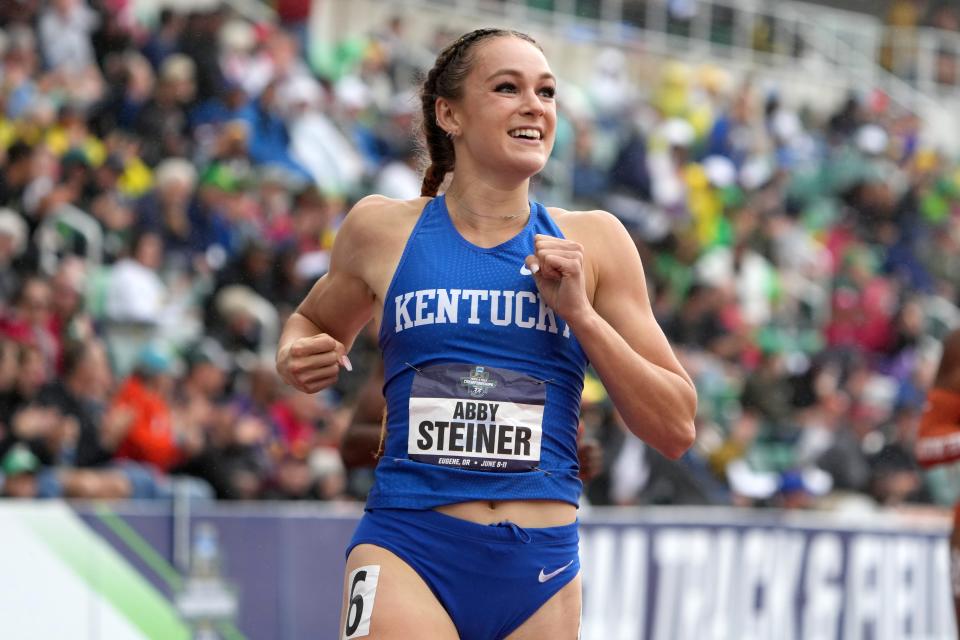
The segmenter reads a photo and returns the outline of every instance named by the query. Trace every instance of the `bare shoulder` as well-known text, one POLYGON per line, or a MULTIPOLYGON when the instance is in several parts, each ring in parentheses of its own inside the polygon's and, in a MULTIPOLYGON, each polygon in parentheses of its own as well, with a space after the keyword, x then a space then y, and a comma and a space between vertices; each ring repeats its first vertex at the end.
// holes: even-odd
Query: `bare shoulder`
POLYGON ((556 207, 549 207, 547 211, 567 239, 576 241, 583 245, 587 252, 591 254, 594 250, 615 251, 622 249, 635 249, 632 239, 621 221, 609 212, 601 210, 571 211, 556 207))
POLYGON ((430 198, 424 197, 408 200, 398 200, 379 195, 371 195, 363 198, 354 205, 346 217, 341 229, 351 241, 355 241, 365 247, 383 242, 389 243, 392 239, 399 237, 404 241, 409 234, 430 198))
POLYGON ((409 200, 397 200, 378 195, 370 195, 358 201, 347 215, 337 234, 334 244, 331 262, 331 273, 341 272, 363 280, 376 297, 382 300, 397 265, 412 231, 424 208, 431 199, 426 197, 409 200))
POLYGON ((602 282, 620 282, 631 281, 642 282, 643 267, 635 244, 621 221, 608 212, 601 210, 571 211, 551 206, 547 211, 566 239, 577 242, 583 247, 584 265, 588 280, 587 287, 588 296, 595 306, 600 302, 596 296, 602 282), (639 277, 625 279, 611 276, 632 273, 639 277))

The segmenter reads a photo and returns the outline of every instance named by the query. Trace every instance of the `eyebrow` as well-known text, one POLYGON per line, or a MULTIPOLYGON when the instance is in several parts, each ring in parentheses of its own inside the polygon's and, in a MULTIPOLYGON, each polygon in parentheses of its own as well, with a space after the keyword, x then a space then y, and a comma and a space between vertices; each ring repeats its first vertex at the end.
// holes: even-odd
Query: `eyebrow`
MULTIPOLYGON (((521 77, 524 75, 521 71, 513 69, 500 69, 489 76, 486 80, 487 81, 501 75, 508 75, 521 77)), ((548 79, 556 81, 556 77, 551 73, 545 72, 540 75, 538 79, 548 79)))

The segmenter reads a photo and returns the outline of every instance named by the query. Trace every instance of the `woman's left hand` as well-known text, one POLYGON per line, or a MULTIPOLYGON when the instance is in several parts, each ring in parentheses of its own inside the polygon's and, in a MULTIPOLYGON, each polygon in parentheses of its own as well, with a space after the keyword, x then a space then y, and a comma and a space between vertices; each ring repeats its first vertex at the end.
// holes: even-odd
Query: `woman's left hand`
POLYGON ((535 254, 526 257, 526 266, 532 273, 543 301, 569 324, 581 316, 592 311, 592 307, 586 293, 584 274, 584 255, 583 246, 577 242, 556 237, 538 234, 535 238, 535 254))

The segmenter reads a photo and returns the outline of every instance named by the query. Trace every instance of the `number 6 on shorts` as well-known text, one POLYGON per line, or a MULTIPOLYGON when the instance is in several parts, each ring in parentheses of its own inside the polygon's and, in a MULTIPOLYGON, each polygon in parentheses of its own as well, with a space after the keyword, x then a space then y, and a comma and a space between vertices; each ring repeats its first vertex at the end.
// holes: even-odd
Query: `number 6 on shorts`
POLYGON ((380 565, 370 565, 357 568, 349 574, 348 583, 349 592, 347 597, 348 605, 345 621, 343 640, 369 636, 372 613, 374 604, 380 569, 380 565))

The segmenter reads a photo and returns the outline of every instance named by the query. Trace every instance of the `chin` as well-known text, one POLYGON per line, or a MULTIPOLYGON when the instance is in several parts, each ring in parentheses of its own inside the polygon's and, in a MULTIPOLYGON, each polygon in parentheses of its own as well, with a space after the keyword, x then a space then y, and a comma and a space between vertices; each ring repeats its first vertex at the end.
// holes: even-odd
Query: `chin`
POLYGON ((523 174, 527 177, 531 177, 541 172, 546 165, 546 158, 541 157, 511 158, 505 161, 501 166, 507 169, 512 173, 523 174))

